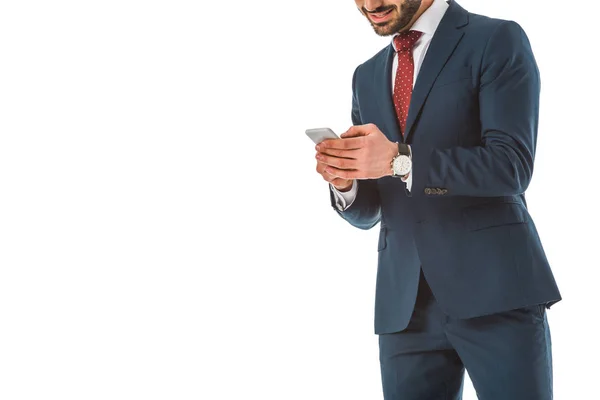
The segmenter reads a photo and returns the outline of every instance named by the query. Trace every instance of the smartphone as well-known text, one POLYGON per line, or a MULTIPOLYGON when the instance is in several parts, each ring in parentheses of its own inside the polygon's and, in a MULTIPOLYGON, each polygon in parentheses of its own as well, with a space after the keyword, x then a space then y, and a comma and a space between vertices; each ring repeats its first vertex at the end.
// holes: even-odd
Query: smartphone
POLYGON ((307 129, 305 133, 315 144, 319 144, 321 142, 326 139, 340 139, 330 128, 316 128, 314 129, 307 129))

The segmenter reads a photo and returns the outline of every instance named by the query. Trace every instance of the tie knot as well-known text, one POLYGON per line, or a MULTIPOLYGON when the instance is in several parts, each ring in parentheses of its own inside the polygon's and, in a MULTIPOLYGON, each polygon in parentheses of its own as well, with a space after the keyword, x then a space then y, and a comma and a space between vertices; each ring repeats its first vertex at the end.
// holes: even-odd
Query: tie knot
POLYGON ((394 37, 394 42, 397 52, 406 51, 411 51, 417 41, 421 36, 423 32, 412 30, 409 31, 405 31, 401 33, 394 37))

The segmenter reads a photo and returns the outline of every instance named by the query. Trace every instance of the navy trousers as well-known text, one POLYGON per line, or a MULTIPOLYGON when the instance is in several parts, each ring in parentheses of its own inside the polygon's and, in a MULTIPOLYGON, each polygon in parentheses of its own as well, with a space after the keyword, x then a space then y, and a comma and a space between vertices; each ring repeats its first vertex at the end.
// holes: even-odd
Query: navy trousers
POLYGON ((541 305, 465 320, 451 318, 441 311, 424 277, 421 272, 417 301, 409 326, 402 332, 379 335, 380 361, 384 400, 461 400, 464 374, 466 368, 480 400, 552 400, 552 373, 551 342, 545 307, 541 305))

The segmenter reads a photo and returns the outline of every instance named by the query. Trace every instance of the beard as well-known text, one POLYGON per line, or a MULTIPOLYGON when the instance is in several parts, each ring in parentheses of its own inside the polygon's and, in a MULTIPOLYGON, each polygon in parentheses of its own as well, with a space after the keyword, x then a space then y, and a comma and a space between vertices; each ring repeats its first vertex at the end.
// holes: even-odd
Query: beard
POLYGON ((400 10, 396 5, 383 6, 369 12, 363 7, 362 10, 371 24, 376 34, 382 36, 389 36, 397 33, 408 26, 414 16, 420 8, 422 0, 407 0, 400 6, 400 10), (380 23, 376 23, 371 20, 368 15, 375 13, 383 13, 390 10, 394 16, 390 20, 380 23))

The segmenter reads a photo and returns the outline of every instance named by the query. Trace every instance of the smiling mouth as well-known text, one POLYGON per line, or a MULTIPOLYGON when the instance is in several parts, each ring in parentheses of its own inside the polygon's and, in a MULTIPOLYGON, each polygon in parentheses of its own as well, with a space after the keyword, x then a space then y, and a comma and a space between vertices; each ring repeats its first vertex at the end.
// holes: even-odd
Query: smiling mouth
POLYGON ((377 13, 368 13, 369 17, 372 22, 373 23, 378 25, 381 24, 386 23, 389 18, 390 14, 395 9, 392 7, 386 11, 377 13))
POLYGON ((384 17, 393 11, 393 8, 381 13, 371 13, 369 14, 377 19, 380 19, 384 17))

